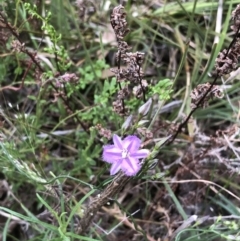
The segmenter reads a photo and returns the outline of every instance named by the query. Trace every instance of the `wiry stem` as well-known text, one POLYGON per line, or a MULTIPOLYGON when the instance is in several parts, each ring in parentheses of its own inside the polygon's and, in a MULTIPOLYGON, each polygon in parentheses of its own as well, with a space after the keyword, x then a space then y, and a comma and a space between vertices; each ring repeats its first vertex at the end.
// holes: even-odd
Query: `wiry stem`
POLYGON ((94 217, 99 210, 104 205, 120 191, 126 184, 131 178, 132 177, 127 176, 126 177, 124 173, 119 173, 109 185, 103 190, 101 194, 96 196, 85 209, 83 217, 82 217, 78 228, 77 229, 77 233, 80 234, 87 231, 88 228, 94 217))

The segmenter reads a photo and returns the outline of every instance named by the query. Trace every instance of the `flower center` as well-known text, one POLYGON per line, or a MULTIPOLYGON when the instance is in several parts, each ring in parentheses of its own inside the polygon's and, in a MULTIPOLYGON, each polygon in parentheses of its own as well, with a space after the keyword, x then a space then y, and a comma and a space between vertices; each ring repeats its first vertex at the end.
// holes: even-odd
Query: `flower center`
POLYGON ((123 149, 122 152, 122 158, 126 158, 129 154, 128 150, 127 149, 123 149))

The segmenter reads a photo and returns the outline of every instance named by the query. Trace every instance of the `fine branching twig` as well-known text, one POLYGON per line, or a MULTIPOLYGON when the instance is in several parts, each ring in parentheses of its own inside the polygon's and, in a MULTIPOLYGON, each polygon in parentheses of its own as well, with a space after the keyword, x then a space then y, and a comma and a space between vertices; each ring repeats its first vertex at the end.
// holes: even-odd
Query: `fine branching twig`
POLYGON ((30 51, 26 48, 25 47, 24 43, 22 43, 18 33, 16 29, 10 24, 4 14, 0 11, 0 18, 2 22, 6 25, 6 27, 10 32, 16 39, 16 40, 12 42, 12 44, 13 50, 24 53, 29 56, 29 57, 31 60, 28 64, 28 66, 23 75, 22 79, 21 84, 19 87, 7 86, 1 88, 0 90, 9 89, 16 91, 20 90, 24 85, 24 82, 27 75, 32 66, 33 62, 36 65, 38 70, 42 73, 44 72, 43 68, 41 66, 36 57, 37 55, 36 51, 35 53, 34 53, 30 51))
MULTIPOLYGON (((6 24, 6 28, 9 29, 12 34, 19 42, 23 46, 25 45, 23 44, 22 44, 21 40, 19 36, 19 35, 14 27, 9 23, 7 19, 1 11, 0 12, 0 16, 3 22, 6 24)), ((25 53, 29 56, 34 64, 38 67, 41 72, 45 72, 44 71, 40 64, 36 59, 36 54, 32 53, 32 52, 25 48, 23 50, 24 54, 25 53)))

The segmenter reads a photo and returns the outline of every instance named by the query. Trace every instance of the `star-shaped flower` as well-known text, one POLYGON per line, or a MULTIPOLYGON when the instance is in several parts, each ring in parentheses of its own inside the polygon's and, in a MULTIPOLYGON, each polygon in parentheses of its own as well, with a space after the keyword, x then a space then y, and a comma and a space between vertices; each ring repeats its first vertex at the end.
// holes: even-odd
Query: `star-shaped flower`
POLYGON ((136 136, 127 136, 125 139, 121 140, 121 139, 118 135, 114 134, 113 137, 113 145, 107 145, 103 147, 103 160, 111 164, 112 164, 110 171, 111 176, 112 175, 116 174, 119 170, 121 170, 128 176, 133 176, 139 171, 141 167, 139 159, 141 159, 147 157, 149 153, 149 150, 145 149, 141 149, 139 150, 141 142, 141 140, 136 136))

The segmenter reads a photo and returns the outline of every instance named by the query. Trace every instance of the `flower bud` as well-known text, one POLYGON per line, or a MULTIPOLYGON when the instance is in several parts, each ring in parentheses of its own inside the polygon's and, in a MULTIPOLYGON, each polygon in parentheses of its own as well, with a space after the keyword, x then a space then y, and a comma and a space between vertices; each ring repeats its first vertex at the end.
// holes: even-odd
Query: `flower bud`
POLYGON ((131 126, 132 122, 132 117, 134 116, 131 115, 129 116, 128 116, 124 123, 122 125, 122 129, 125 130, 126 130, 131 126))
POLYGON ((142 115, 143 116, 145 116, 149 111, 151 107, 152 103, 152 98, 151 98, 139 108, 138 113, 142 115))

